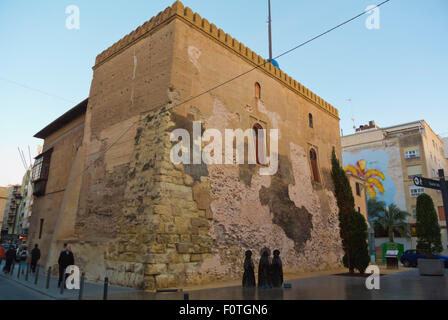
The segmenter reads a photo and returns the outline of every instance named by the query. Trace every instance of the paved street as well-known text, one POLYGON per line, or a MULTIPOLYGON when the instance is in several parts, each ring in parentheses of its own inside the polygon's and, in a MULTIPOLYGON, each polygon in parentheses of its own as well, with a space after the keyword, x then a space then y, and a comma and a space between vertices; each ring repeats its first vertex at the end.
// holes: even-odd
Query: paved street
MULTIPOLYGON (((320 299, 333 300, 448 300, 448 270, 445 277, 420 277, 417 269, 410 269, 405 271, 393 274, 385 275, 380 278, 380 290, 368 290, 365 285, 365 278, 359 277, 349 277, 337 275, 328 275, 297 279, 289 281, 292 285, 292 289, 252 290, 243 290, 238 286, 188 291, 189 300, 316 300, 320 299)), ((31 281, 17 280, 16 276, 6 276, 2 274, 0 278, 0 300, 18 300, 77 299, 79 290, 65 291, 62 296, 56 286, 55 279, 52 279, 50 289, 46 289, 43 278, 37 286, 31 281)), ((148 293, 132 289, 110 286, 108 298, 112 300, 184 300, 184 292, 170 293, 148 293)), ((101 284, 86 283, 84 300, 102 300, 102 288, 101 284)))
MULTIPOLYGON (((40 268, 37 284, 35 284, 36 276, 37 275, 30 273, 27 281, 25 278, 26 263, 22 263, 21 273, 19 278, 17 277, 18 269, 18 265, 15 266, 13 275, 6 275, 2 272, 0 272, 0 300, 8 298, 10 300, 24 300, 61 299, 78 299, 79 295, 79 290, 66 290, 61 294, 60 290, 57 286, 58 278, 53 276, 49 278, 49 289, 46 288, 47 276, 44 271, 40 268)), ((99 283, 85 282, 83 293, 83 297, 88 298, 103 299, 104 286, 103 283, 99 283)), ((135 292, 135 289, 113 286, 108 286, 108 294, 117 294, 135 292)), ((4 263, 0 266, 0 270, 2 270, 4 263)))
MULTIPOLYGON (((199 290, 188 292, 190 300, 315 300, 430 300, 448 300, 448 270, 445 277, 420 277, 416 268, 398 273, 382 276, 380 280, 381 290, 368 290, 365 285, 365 278, 330 275, 299 279, 289 281, 292 285, 292 289, 252 290, 244 290, 240 287, 233 287, 199 290)), ((150 293, 134 292, 132 293, 110 295, 110 299, 156 300, 179 299, 184 299, 184 293, 150 293)))
POLYGON ((37 291, 28 288, 16 282, 10 280, 4 277, 0 277, 0 300, 47 300, 51 299, 51 298, 42 294, 37 291))

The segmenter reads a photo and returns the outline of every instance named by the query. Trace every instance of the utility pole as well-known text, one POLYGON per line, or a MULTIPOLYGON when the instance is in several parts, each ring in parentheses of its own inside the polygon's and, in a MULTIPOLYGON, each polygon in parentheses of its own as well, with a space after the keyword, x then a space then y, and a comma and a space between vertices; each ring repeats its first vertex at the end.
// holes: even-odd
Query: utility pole
POLYGON ((269 29, 268 34, 269 32, 269 58, 270 63, 273 63, 272 48, 272 31, 271 9, 271 0, 268 0, 268 6, 269 16, 268 21, 269 29))
POLYGON ((443 169, 440 169, 438 172, 440 180, 440 188, 442 195, 443 202, 444 208, 445 219, 446 223, 446 229, 448 234, 448 184, 446 180, 445 179, 445 174, 443 169))

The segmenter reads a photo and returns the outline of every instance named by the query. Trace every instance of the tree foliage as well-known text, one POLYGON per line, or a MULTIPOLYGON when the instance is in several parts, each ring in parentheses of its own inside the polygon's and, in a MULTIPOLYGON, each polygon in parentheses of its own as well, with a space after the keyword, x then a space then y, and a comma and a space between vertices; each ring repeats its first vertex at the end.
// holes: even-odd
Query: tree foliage
POLYGON ((351 267, 358 270, 360 273, 364 273, 369 264, 370 260, 368 249, 368 245, 367 241, 368 234, 367 230, 368 230, 367 224, 364 216, 356 211, 353 211, 351 219, 351 226, 350 230, 351 234, 351 248, 350 253, 352 257, 348 258, 347 253, 344 257, 344 265, 349 268, 348 261, 351 261, 352 266, 351 267))
POLYGON ((392 204, 387 207, 384 201, 377 201, 373 199, 369 199, 368 204, 368 215, 370 220, 374 225, 375 230, 384 230, 389 238, 389 242, 394 242, 394 235, 397 234, 403 237, 410 237, 409 226, 407 220, 409 213, 400 209, 394 204, 392 204))
POLYGON ((355 205, 353 193, 347 176, 336 156, 335 150, 333 147, 332 158, 332 171, 331 173, 334 185, 334 190, 339 210, 340 235, 342 240, 342 246, 345 254, 343 260, 344 264, 352 274, 356 269, 363 273, 368 265, 369 259, 367 240, 367 225, 363 216, 354 210, 355 205))
POLYGON ((441 241, 441 232, 440 227, 438 221, 438 216, 436 212, 432 198, 426 194, 421 194, 417 199, 417 209, 416 207, 417 214, 416 231, 418 240, 417 241, 417 249, 423 252, 428 255, 440 253, 443 249, 441 241))

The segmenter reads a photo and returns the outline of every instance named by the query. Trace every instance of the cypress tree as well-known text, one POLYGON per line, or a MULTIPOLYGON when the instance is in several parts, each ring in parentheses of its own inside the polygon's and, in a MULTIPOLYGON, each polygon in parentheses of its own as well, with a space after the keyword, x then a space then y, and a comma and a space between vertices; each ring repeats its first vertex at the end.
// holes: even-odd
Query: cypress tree
POLYGON ((368 229, 366 221, 363 215, 356 211, 353 211, 351 222, 351 250, 352 254, 351 261, 354 268, 358 270, 363 275, 370 262, 367 239, 368 239, 368 229))
POLYGON ((417 245, 417 249, 430 256, 434 254, 440 253, 443 249, 441 241, 441 233, 438 221, 438 216, 436 212, 432 198, 426 194, 422 194, 417 198, 416 217, 417 223, 416 221, 417 245))
POLYGON ((342 245, 345 255, 343 260, 344 266, 348 268, 351 274, 353 273, 355 268, 351 260, 352 256, 351 235, 351 227, 355 204, 351 187, 345 172, 341 166, 339 161, 336 156, 335 148, 333 148, 332 155, 332 170, 331 174, 334 185, 334 191, 339 211, 340 234, 342 241, 342 245))

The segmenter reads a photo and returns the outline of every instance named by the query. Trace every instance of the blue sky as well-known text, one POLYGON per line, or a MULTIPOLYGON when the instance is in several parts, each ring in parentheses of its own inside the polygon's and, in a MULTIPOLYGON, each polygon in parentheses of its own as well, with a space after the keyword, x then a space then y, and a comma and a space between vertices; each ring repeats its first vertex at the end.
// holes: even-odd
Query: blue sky
MULTIPOLYGON (((448 137, 447 115, 448 99, 448 43, 446 33, 448 29, 448 0, 392 0, 380 8, 380 30, 368 30, 365 26, 365 16, 295 51, 279 60, 280 68, 338 108, 341 114, 341 127, 346 135, 353 132, 353 117, 357 126, 374 119, 381 127, 411 121, 425 119, 437 133, 448 137)), ((92 69, 96 55, 171 4, 173 0, 116 0, 112 1, 94 0, 48 1, 0 0, 0 39, 2 46, 0 53, 0 133, 1 139, 0 168, 0 186, 20 182, 24 169, 17 151, 18 146, 27 151, 30 145, 33 157, 41 140, 32 137, 36 132, 88 96, 92 75, 92 69), (80 30, 69 30, 65 27, 66 9, 71 4, 80 8, 80 30)), ((375 5, 382 0, 272 0, 274 51, 275 56, 361 12, 369 5, 375 5)), ((267 0, 228 0, 224 1, 184 0, 185 4, 261 55, 267 57, 267 0)))

